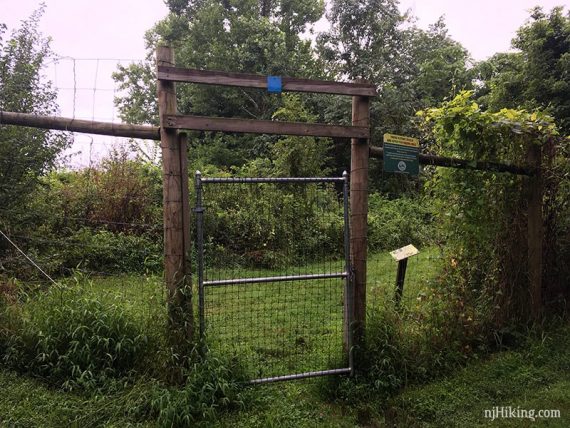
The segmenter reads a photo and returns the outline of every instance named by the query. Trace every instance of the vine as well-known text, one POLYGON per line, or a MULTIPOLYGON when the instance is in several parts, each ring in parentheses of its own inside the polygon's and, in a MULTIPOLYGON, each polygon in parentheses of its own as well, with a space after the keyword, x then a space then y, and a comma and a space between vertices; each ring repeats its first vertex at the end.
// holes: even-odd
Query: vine
MULTIPOLYGON (((438 219, 443 231, 450 260, 447 272, 448 286, 461 296, 461 304, 475 309, 482 317, 500 327, 506 322, 526 319, 529 312, 529 299, 527 224, 527 178, 504 173, 453 169, 439 169, 431 172, 426 188, 434 202, 438 219)), ((558 251, 556 242, 552 242, 552 231, 558 227, 556 219, 545 214, 552 212, 552 203, 560 199, 558 183, 564 178, 554 172, 560 162, 560 155, 556 155, 556 141, 566 144, 567 140, 561 140, 554 120, 542 111, 530 112, 523 110, 503 109, 497 112, 484 111, 473 101, 471 92, 464 91, 440 107, 418 112, 427 145, 426 149, 441 155, 481 161, 491 161, 519 165, 525 165, 529 148, 534 144, 542 146, 543 159, 541 169, 546 187, 544 202, 546 240, 545 253, 558 251)))

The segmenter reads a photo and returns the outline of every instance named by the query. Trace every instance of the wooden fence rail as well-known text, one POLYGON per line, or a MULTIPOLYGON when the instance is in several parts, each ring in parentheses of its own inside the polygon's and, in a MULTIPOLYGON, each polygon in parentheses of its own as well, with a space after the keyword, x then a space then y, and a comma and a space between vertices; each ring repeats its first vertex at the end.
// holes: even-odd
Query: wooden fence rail
POLYGON ((120 124, 53 116, 42 116, 34 114, 0 111, 0 125, 13 125, 46 129, 104 135, 119 137, 160 140, 160 128, 155 126, 143 125, 120 124))

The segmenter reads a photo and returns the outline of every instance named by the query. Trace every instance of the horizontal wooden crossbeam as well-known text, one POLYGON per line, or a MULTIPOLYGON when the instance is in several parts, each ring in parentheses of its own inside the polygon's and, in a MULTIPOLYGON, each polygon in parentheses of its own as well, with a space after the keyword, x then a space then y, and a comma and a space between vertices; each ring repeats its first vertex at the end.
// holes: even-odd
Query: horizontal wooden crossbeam
POLYGON ((344 138, 369 138, 370 129, 367 127, 332 125, 316 123, 285 122, 264 120, 254 120, 244 119, 178 115, 164 115, 161 122, 164 127, 169 128, 209 131, 263 134, 268 134, 344 138))
MULTIPOLYGON (((505 172, 520 175, 531 176, 536 173, 536 169, 525 166, 510 165, 486 161, 473 161, 457 158, 447 157, 435 155, 423 154, 419 154, 419 163, 423 165, 429 165, 456 168, 459 169, 478 170, 496 172, 505 172)), ((369 151, 370 157, 383 159, 384 151, 382 147, 378 147, 370 146, 369 151)))
MULTIPOLYGON (((188 69, 168 66, 158 66, 158 79, 170 81, 216 85, 267 89, 267 76, 252 74, 237 73, 205 70, 188 69)), ((376 96, 376 87, 372 84, 329 81, 282 77, 282 90, 292 92, 306 92, 358 96, 376 96)))

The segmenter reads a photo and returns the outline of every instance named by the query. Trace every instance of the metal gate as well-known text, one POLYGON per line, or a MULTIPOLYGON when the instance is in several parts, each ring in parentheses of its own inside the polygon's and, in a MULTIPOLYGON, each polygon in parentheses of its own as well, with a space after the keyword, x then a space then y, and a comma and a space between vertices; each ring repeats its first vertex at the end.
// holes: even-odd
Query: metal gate
POLYGON ((197 270, 199 293, 198 307, 201 337, 210 352, 229 353, 239 359, 253 384, 337 374, 351 374, 353 369, 351 344, 352 294, 349 251, 348 202, 348 174, 334 178, 203 178, 198 170, 195 175, 197 252, 197 270))

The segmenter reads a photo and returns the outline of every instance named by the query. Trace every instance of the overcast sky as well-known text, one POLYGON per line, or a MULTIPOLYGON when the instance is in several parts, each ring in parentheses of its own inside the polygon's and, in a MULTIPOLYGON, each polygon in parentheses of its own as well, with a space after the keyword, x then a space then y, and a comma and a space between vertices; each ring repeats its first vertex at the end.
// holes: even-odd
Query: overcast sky
MULTIPOLYGON (((142 58, 144 54, 143 36, 145 31, 166 14, 167 10, 163 0, 44 0, 47 8, 41 27, 42 31, 53 38, 53 48, 58 54, 76 57, 105 58, 142 58)), ((400 0, 402 11, 409 9, 419 18, 419 25, 425 27, 436 20, 439 16, 444 15, 452 37, 461 42, 473 55, 475 59, 483 59, 498 51, 503 51, 507 49, 516 30, 528 16, 528 10, 538 4, 548 10, 557 5, 569 6, 569 0, 400 0)), ((41 0, 0 0, 0 21, 12 28, 39 6, 41 0)))
MULTIPOLYGON (((112 109, 114 86, 111 76, 119 59, 125 64, 132 60, 144 59, 145 53, 143 36, 146 30, 166 15, 167 9, 162 0, 43 0, 47 7, 40 28, 44 35, 52 37, 52 50, 59 55, 79 59, 75 61, 67 59, 51 66, 46 70, 46 74, 60 90, 59 102, 62 115, 98 120, 117 121, 116 112, 112 109)), ((534 5, 542 5, 547 11, 559 4, 570 9, 570 0, 400 0, 401 11, 409 9, 418 19, 417 24, 424 29, 444 14, 451 37, 463 44, 469 51, 475 60, 482 60, 497 52, 508 50, 516 31, 529 16, 528 12, 534 5)), ((21 20, 26 19, 40 4, 41 0, 0 0, 0 21, 8 25, 9 30, 18 27, 21 20)), ((78 136, 76 146, 92 141, 90 136, 78 136)), ((112 144, 114 140, 97 138, 99 143, 112 144)))

